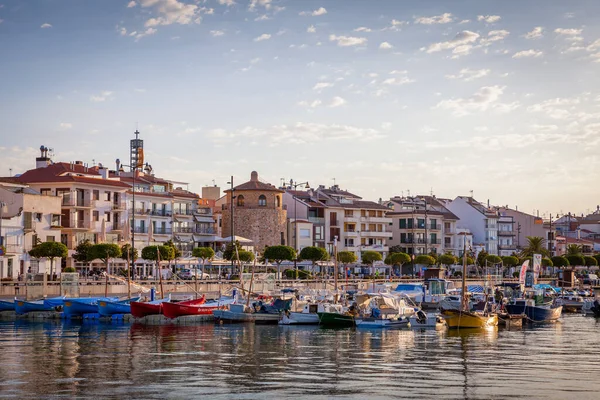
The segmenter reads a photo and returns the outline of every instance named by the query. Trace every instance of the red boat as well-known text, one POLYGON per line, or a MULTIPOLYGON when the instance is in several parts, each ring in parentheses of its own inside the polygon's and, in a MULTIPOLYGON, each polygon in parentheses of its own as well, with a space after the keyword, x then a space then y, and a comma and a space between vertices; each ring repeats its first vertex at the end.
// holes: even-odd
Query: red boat
MULTIPOLYGON (((131 302, 131 314, 137 318, 141 318, 150 315, 163 314, 163 306, 168 302, 164 301, 156 301, 154 302, 131 302)), ((205 303, 205 296, 200 297, 202 298, 191 300, 185 301, 177 303, 168 303, 170 304, 193 305, 197 305, 205 303)))
POLYGON ((176 303, 168 302, 162 303, 162 313, 167 317, 173 319, 181 316, 192 315, 211 315, 213 310, 217 309, 219 306, 213 302, 211 305, 203 305, 204 302, 192 304, 184 302, 176 303))

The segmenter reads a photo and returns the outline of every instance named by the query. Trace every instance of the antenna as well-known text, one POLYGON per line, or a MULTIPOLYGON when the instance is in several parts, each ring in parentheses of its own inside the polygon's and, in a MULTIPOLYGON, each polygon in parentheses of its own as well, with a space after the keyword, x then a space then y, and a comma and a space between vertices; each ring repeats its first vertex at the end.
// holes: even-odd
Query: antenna
POLYGON ((410 197, 410 189, 407 189, 407 197, 410 197))
POLYGON ((472 190, 470 190, 470 194, 471 196, 469 197, 473 198, 474 196, 474 191, 472 190))
POLYGON ((433 189, 431 186, 430 191, 430 196, 433 196, 433 189))
POLYGON ((12 168, 9 168, 9 176, 12 177, 12 168))
POLYGON ((213 186, 216 187, 216 183, 215 179, 212 179, 213 186))
POLYGON ((336 183, 336 178, 332 178, 334 185, 335 187, 336 183))

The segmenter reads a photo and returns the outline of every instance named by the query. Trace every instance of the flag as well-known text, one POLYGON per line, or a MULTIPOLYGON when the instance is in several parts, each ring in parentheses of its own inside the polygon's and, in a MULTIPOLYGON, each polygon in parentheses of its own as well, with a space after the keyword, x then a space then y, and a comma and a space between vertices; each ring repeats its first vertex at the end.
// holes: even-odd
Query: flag
POLYGON ((525 284, 526 273, 529 266, 529 260, 527 260, 522 264, 519 279, 519 283, 524 284, 525 284))
POLYGON ((536 284, 540 273, 542 260, 542 255, 540 254, 534 254, 533 257, 533 264, 534 280, 534 284, 536 284))

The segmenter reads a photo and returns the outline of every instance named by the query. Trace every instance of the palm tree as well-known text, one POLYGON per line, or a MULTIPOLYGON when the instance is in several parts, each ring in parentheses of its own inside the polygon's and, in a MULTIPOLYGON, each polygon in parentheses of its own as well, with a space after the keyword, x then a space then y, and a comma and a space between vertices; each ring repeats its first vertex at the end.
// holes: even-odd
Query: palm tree
POLYGON ((567 246, 565 255, 582 255, 582 247, 579 245, 575 244, 571 244, 567 246))
POLYGON ((547 247, 546 241, 544 238, 535 236, 527 236, 526 238, 528 242, 526 246, 521 250, 520 256, 523 258, 527 257, 531 257, 535 254, 540 254, 544 257, 548 257, 549 253, 547 247))

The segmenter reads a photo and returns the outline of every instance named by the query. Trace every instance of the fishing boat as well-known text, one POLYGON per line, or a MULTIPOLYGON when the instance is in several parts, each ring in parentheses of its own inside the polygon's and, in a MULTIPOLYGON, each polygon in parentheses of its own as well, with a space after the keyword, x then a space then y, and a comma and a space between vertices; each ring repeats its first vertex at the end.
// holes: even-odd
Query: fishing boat
POLYGON ((344 312, 318 312, 319 321, 319 325, 324 327, 333 328, 337 328, 352 327, 356 325, 355 316, 351 311, 344 312))
POLYGON ((573 292, 567 293, 565 293, 558 296, 555 300, 556 303, 563 306, 563 311, 568 312, 581 312, 584 304, 584 298, 577 293, 571 293, 573 292))
POLYGON ((100 315, 105 316, 111 316, 117 314, 131 314, 131 302, 139 300, 139 296, 134 298, 132 298, 118 301, 114 301, 102 299, 98 301, 97 306, 97 310, 100 315))
POLYGON ((47 306, 44 304, 44 300, 29 301, 21 300, 15 300, 14 309, 17 315, 22 315, 31 312, 35 312, 54 311, 54 307, 47 306))
POLYGON ((211 314, 214 308, 210 307, 203 307, 206 300, 204 295, 201 298, 182 302, 162 302, 162 314, 168 318, 173 319, 181 316, 194 315, 207 315, 211 314))
POLYGON ((552 322, 557 320, 561 317, 563 306, 556 303, 545 305, 544 304, 536 305, 535 299, 514 299, 513 301, 508 303, 505 307, 508 313, 512 315, 525 315, 528 320, 532 322, 552 322))
POLYGON ((413 307, 408 307, 404 299, 399 299, 389 294, 381 294, 367 293, 369 294, 357 296, 356 300, 361 316, 355 318, 355 323, 357 327, 368 328, 394 328, 409 327, 409 322, 407 315, 411 315, 415 312, 413 307))
POLYGON ((145 302, 134 301, 130 302, 130 313, 136 318, 142 318, 149 315, 155 315, 162 314, 162 303, 171 301, 170 296, 168 298, 145 302))
POLYGON ((55 308, 62 307, 66 298, 66 296, 61 296, 59 297, 47 298, 43 300, 44 304, 45 305, 49 307, 55 308))
POLYGON ((419 310, 414 314, 409 317, 410 327, 413 329, 433 329, 438 330, 445 329, 447 325, 445 320, 442 316, 434 314, 426 314, 423 310, 419 310))
POLYGON ((108 298, 103 298, 91 297, 89 298, 73 298, 65 299, 63 303, 63 312, 65 316, 70 317, 81 316, 84 314, 93 314, 98 313, 98 301, 118 301, 118 298, 114 297, 108 298))
POLYGON ((466 274, 467 276, 466 240, 464 240, 463 259, 462 284, 460 309, 453 309, 443 310, 442 314, 449 328, 463 329, 468 328, 477 328, 475 329, 494 327, 498 325, 498 315, 487 311, 485 307, 483 311, 471 311, 467 296, 466 274))
POLYGON ((0 312, 7 311, 15 311, 15 303, 14 301, 0 300, 0 312))
POLYGON ((253 322, 257 324, 277 324, 281 318, 281 314, 289 311, 293 299, 277 299, 270 304, 265 304, 260 301, 253 303, 251 307, 244 304, 230 304, 228 309, 214 309, 212 313, 217 321, 232 322, 253 322))
POLYGON ((341 313, 343 309, 341 305, 326 303, 306 303, 301 312, 287 312, 283 314, 279 322, 280 325, 319 325, 319 319, 318 312, 324 312, 333 311, 341 313))

